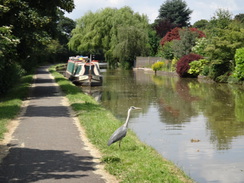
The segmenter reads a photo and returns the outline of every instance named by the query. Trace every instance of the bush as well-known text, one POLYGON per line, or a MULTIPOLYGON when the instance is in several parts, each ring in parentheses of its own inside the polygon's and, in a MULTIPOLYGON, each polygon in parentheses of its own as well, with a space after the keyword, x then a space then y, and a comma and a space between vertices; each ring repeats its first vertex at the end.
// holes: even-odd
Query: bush
POLYGON ((176 65, 179 59, 175 57, 172 59, 172 61, 171 70, 174 71, 176 70, 176 65))
POLYGON ((193 61, 190 63, 189 62, 190 68, 188 71, 189 74, 196 75, 196 76, 202 73, 204 69, 209 63, 209 61, 205 59, 201 59, 193 61))
MULTIPOLYGON (((212 59, 211 64, 209 68, 209 74, 208 76, 215 81, 217 81, 218 82, 220 80, 222 81, 220 82, 224 82, 223 77, 220 79, 219 80, 218 77, 222 77, 221 76, 226 74, 227 73, 229 75, 230 62, 229 61, 217 60, 213 60, 212 59)), ((225 76, 224 78, 226 78, 225 76)))
POLYGON ((240 48, 236 50, 235 57, 235 64, 236 62, 235 70, 233 74, 234 77, 239 79, 240 80, 244 80, 244 47, 242 48, 240 48))
POLYGON ((167 59, 173 59, 174 57, 172 45, 172 42, 166 42, 162 48, 162 56, 167 59))
POLYGON ((205 52, 204 51, 207 45, 207 39, 204 37, 200 38, 198 38, 196 42, 196 44, 192 49, 193 52, 200 55, 205 56, 205 52))
POLYGON ((10 63, 12 64, 7 64, 1 67, 0 70, 1 73, 0 78, 0 94, 6 93, 10 88, 14 86, 14 84, 17 84, 20 79, 25 73, 25 72, 18 63, 10 63))
POLYGON ((188 71, 190 68, 189 62, 190 64, 193 61, 198 60, 203 58, 202 56, 195 54, 191 54, 193 53, 186 55, 180 58, 180 59, 177 63, 176 70, 177 74, 181 77, 196 77, 196 75, 190 74, 189 75, 188 71))
POLYGON ((159 61, 161 62, 157 62, 153 64, 151 68, 152 68, 156 75, 156 72, 163 69, 164 63, 165 62, 159 61))

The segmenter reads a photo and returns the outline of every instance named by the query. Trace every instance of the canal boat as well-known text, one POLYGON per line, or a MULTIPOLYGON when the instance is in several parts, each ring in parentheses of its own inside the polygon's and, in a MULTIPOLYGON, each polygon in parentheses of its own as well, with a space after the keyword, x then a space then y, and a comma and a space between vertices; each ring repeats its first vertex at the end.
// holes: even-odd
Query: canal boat
POLYGON ((85 86, 101 86, 103 80, 101 75, 98 61, 92 60, 94 61, 90 61, 88 57, 82 57, 78 56, 76 57, 69 57, 65 74, 65 76, 75 84, 85 86))

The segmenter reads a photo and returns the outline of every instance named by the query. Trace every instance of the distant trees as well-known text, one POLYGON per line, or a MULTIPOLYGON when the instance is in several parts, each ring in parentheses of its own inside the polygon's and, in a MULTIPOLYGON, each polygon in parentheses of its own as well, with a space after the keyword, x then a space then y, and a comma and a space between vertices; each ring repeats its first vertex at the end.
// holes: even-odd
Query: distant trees
POLYGON ((209 66, 209 76, 216 81, 222 82, 226 82, 233 71, 235 64, 235 60, 234 56, 237 49, 244 47, 244 36, 243 32, 244 24, 238 21, 232 19, 232 16, 229 11, 225 10, 217 10, 215 15, 212 17, 206 30, 208 43, 204 50, 205 54, 211 62, 209 66))
POLYGON ((103 55, 110 65, 115 66, 119 63, 122 67, 126 68, 130 68, 136 56, 140 56, 147 55, 149 50, 148 41, 148 35, 149 27, 148 20, 146 16, 135 13, 129 7, 125 7, 120 9, 107 8, 94 13, 90 12, 86 13, 84 16, 77 20, 77 24, 76 28, 72 31, 72 37, 69 42, 69 48, 78 51, 82 54, 94 54, 103 55))
MULTIPOLYGON (((182 0, 167 0, 167 1, 163 3, 160 7, 159 12, 159 14, 157 18, 152 25, 153 28, 156 32, 160 42, 160 40, 161 40, 161 44, 162 46, 162 41, 161 39, 164 38, 169 31, 175 30, 177 33, 177 29, 173 29, 178 27, 179 28, 186 27, 190 25, 189 21, 190 19, 190 15, 192 12, 187 6, 186 2, 182 0)), ((172 58, 172 54, 170 53, 168 48, 170 48, 172 44, 166 44, 168 45, 164 47, 164 50, 162 56, 166 56, 166 58, 172 58)), ((159 52, 157 55, 161 55, 159 52)))
POLYGON ((192 53, 200 55, 206 59, 191 60, 192 63, 188 64, 183 64, 187 62, 184 62, 177 64, 177 71, 181 77, 186 77, 186 76, 202 74, 209 77, 215 81, 220 82, 232 82, 238 80, 243 80, 241 70, 244 66, 244 64, 238 59, 240 54, 238 50, 244 47, 244 36, 243 31, 244 25, 243 18, 243 14, 236 15, 233 20, 231 13, 228 10, 218 9, 210 20, 200 20, 194 23, 195 28, 175 28, 170 31, 162 38, 160 43, 162 46, 162 54, 165 58, 174 61, 176 57, 179 60, 192 53))

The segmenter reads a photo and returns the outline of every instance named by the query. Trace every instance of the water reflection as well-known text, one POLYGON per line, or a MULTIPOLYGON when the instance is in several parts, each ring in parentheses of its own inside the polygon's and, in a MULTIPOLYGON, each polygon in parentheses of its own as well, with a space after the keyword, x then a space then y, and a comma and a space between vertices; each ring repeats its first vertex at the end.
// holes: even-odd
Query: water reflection
POLYGON ((113 114, 123 121, 125 120, 128 107, 132 105, 144 108, 141 113, 133 113, 131 121, 129 125, 141 140, 152 146, 160 153, 167 158, 173 161, 194 179, 198 182, 243 182, 244 178, 244 96, 243 87, 236 85, 218 84, 214 83, 202 82, 192 79, 179 79, 178 77, 160 76, 156 76, 139 71, 112 71, 103 72, 104 80, 104 85, 101 87, 102 93, 100 97, 102 105, 114 113, 113 114))

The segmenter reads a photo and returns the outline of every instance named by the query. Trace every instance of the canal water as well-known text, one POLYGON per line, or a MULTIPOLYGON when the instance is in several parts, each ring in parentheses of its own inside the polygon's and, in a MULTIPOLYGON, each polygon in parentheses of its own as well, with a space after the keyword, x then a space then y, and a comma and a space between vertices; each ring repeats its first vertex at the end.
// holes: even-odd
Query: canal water
POLYGON ((103 73, 104 81, 103 86, 89 89, 88 92, 95 97, 104 107, 112 112, 120 121, 125 121, 128 108, 133 105, 144 109, 141 111, 133 112, 130 120, 129 127, 136 133, 140 140, 151 146, 155 149, 163 156, 173 162, 197 182, 202 183, 208 182, 215 183, 244 183, 244 90, 243 86, 214 83, 192 79, 183 79, 173 76, 156 76, 152 73, 147 73, 141 70, 135 71, 128 71, 108 70, 103 73))

